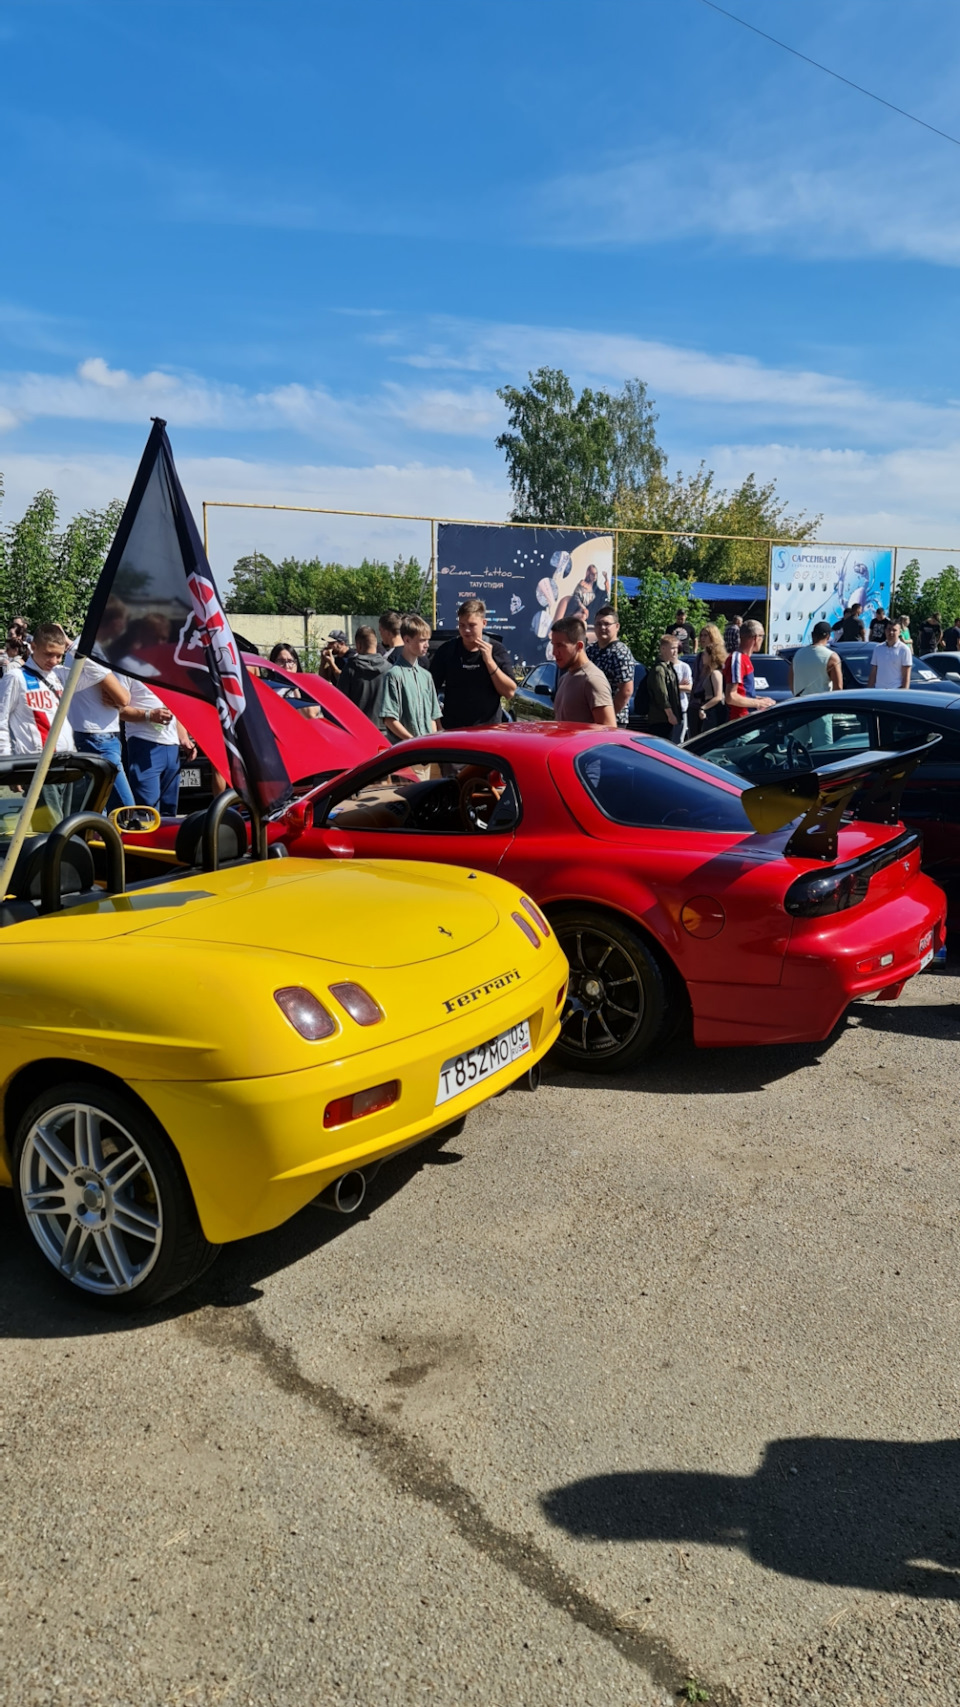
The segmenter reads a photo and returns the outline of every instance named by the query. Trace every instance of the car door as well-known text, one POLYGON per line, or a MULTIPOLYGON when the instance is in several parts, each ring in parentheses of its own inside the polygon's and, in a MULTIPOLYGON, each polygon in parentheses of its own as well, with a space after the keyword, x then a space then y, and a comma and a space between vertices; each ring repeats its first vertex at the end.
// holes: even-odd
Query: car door
POLYGON ((290 843, 290 852, 296 856, 410 859, 462 865, 495 872, 513 838, 520 815, 520 799, 515 779, 500 757, 445 749, 434 754, 418 749, 415 764, 403 763, 400 753, 364 770, 361 779, 347 779, 331 786, 311 803, 310 818, 300 835, 290 843))
POLYGON ((875 716, 868 707, 850 705, 840 693, 827 700, 818 695, 815 707, 794 699, 781 712, 738 720, 723 731, 716 744, 697 744, 695 751, 757 784, 785 770, 814 769, 869 750, 876 745, 875 716))

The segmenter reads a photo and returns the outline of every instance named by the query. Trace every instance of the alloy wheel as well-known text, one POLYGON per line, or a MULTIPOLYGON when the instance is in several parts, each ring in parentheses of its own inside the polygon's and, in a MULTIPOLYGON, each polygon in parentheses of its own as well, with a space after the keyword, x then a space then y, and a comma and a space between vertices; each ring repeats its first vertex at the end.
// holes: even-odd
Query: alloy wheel
POLYGON ((19 1173, 22 1206, 31 1231, 46 1258, 72 1284, 95 1295, 110 1296, 130 1291, 146 1278, 160 1255, 163 1233, 163 1210, 155 1174, 141 1146, 120 1122, 92 1104, 69 1101, 49 1109, 28 1129, 21 1153, 19 1173))
POLYGON ((639 1032, 647 1008, 641 972, 625 947, 599 925, 587 927, 579 925, 567 931, 558 924, 558 938, 571 966, 567 1003, 563 1015, 561 1041, 567 1052, 585 1055, 616 1053, 629 1047, 639 1032))

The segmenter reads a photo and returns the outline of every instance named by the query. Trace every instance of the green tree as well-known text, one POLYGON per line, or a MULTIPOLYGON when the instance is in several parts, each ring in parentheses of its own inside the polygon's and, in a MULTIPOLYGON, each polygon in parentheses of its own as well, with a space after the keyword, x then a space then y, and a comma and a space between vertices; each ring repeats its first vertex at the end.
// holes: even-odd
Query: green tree
POLYGON ((670 571, 649 570, 641 579, 638 595, 628 600, 620 597, 618 609, 621 621, 621 636, 630 647, 635 658, 649 667, 657 661, 661 636, 674 621, 676 610, 686 609, 688 624, 696 631, 710 620, 708 605, 692 597, 692 580, 670 571))
POLYGON ((960 614, 960 578, 954 565, 947 565, 939 574, 924 581, 914 601, 910 622, 920 624, 935 613, 939 615, 943 626, 948 626, 955 622, 960 614))
POLYGON ((907 615, 912 623, 916 610, 920 587, 920 566, 917 558, 912 558, 897 579, 894 593, 893 606, 897 613, 907 615))
POLYGON ((294 614, 302 616, 314 612, 350 615, 373 614, 389 607, 429 614, 432 597, 429 579, 415 557, 397 557, 392 568, 383 562, 365 559, 356 568, 313 560, 283 559, 278 565, 258 553, 240 558, 234 568, 227 594, 227 609, 237 614, 294 614))
POLYGON ((8 529, 7 536, 5 584, 3 588, 4 605, 8 615, 23 614, 32 626, 47 620, 60 620, 59 601, 59 577, 57 571, 57 503, 52 491, 44 488, 32 500, 21 519, 8 529))
POLYGON ((578 399, 568 378, 560 369, 540 368, 523 388, 505 386, 497 393, 506 406, 510 431, 499 434, 495 445, 505 453, 514 502, 513 521, 560 523, 575 526, 609 526, 613 518, 611 484, 618 449, 616 429, 610 415, 608 395, 585 389, 578 399))
POLYGON ((81 627, 124 508, 122 500, 113 500, 102 510, 89 509, 72 518, 56 542, 56 564, 58 619, 70 629, 81 627))

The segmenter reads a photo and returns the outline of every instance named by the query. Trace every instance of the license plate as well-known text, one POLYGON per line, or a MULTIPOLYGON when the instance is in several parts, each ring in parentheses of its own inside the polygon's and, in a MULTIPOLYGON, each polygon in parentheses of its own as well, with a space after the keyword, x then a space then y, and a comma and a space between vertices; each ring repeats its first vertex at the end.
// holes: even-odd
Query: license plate
POLYGON ((929 931, 920 941, 919 946, 919 953, 921 957, 919 970, 921 971, 932 961, 934 953, 933 942, 933 932, 929 931))
POLYGON ((531 1051, 529 1022, 525 1021, 499 1034, 488 1042, 446 1061, 440 1071, 436 1105, 442 1104, 531 1051))
POLYGON ((187 768, 180 771, 180 786, 184 788, 198 789, 201 784, 201 774, 199 768, 187 768))

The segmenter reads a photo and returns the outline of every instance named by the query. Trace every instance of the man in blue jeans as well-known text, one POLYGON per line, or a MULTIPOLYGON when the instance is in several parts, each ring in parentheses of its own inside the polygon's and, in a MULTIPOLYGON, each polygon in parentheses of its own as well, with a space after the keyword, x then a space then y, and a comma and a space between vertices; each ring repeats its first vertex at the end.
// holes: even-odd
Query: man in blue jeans
MULTIPOLYGON (((133 796, 129 782, 124 772, 118 712, 130 702, 130 692, 125 679, 89 658, 85 664, 69 709, 69 718, 77 751, 104 757, 116 767, 116 774, 107 809, 133 805, 133 796)), ((73 661, 74 647, 68 651, 65 662, 69 666, 73 661)))
POLYGON ((128 677, 129 701, 121 713, 125 726, 129 770, 136 804, 154 807, 165 817, 177 814, 180 769, 181 747, 190 758, 196 755, 195 745, 169 709, 144 682, 128 677))

